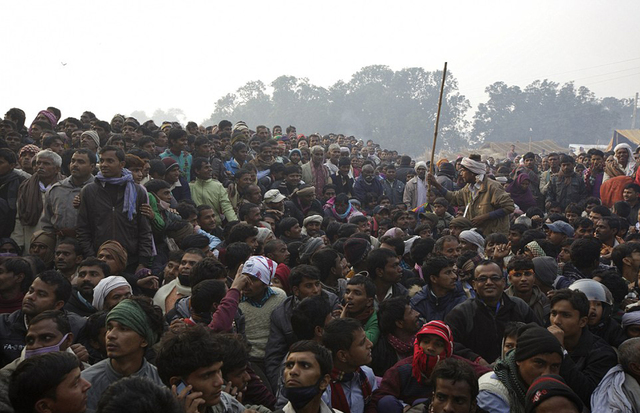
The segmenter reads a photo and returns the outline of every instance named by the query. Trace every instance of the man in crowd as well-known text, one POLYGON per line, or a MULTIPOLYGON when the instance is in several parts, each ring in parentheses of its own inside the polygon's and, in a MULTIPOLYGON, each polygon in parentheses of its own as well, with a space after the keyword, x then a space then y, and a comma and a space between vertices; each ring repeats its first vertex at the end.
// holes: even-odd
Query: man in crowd
POLYGON ((78 268, 78 276, 72 289, 72 293, 64 308, 68 311, 72 312, 84 317, 89 316, 97 311, 92 305, 93 299, 93 294, 94 290, 100 281, 109 275, 109 266, 104 262, 92 257, 90 257, 81 262, 78 268))
POLYGON ((315 189, 316 198, 322 198, 322 190, 326 184, 330 183, 330 171, 324 163, 324 149, 319 145, 311 147, 311 161, 302 165, 302 180, 307 184, 312 185, 315 189))

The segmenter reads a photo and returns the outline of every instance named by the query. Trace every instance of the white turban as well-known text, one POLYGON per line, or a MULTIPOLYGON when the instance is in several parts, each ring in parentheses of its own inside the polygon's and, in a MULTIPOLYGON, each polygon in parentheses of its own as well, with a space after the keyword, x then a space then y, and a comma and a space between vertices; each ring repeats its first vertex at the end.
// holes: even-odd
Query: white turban
POLYGON ((416 172, 419 167, 424 167, 426 170, 427 168, 426 162, 422 161, 418 161, 420 162, 416 162, 414 168, 416 172))
POLYGON ((486 166, 485 164, 481 162, 475 161, 465 156, 460 164, 471 172, 476 175, 482 175, 486 174, 486 166))
POLYGON ((472 229, 471 230, 467 230, 460 232, 459 239, 470 243, 478 247, 478 253, 482 255, 484 252, 484 238, 478 233, 472 229))
POLYGON ((318 215, 312 215, 305 218, 304 218, 303 222, 303 226, 305 226, 309 223, 311 222, 315 222, 321 224, 322 224, 323 220, 322 216, 318 215))
POLYGON ((634 176, 635 172, 635 167, 636 163, 634 158, 632 149, 629 144, 622 143, 617 145, 614 149, 614 153, 620 149, 626 149, 628 153, 628 160, 627 164, 624 168, 625 176, 634 176))
POLYGON ((122 286, 128 286, 130 294, 132 291, 130 285, 124 277, 120 276, 110 276, 103 279, 98 283, 94 289, 92 305, 95 308, 99 311, 104 309, 104 301, 108 294, 115 289, 122 286))
POLYGON ((251 256, 244 264, 242 273, 257 278, 266 285, 270 285, 272 279, 275 275, 277 264, 272 260, 263 256, 251 256))

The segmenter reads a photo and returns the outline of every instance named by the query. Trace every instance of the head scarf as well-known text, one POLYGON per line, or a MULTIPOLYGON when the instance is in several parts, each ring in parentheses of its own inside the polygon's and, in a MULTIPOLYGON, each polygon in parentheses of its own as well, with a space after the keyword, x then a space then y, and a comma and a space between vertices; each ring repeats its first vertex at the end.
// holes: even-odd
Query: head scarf
POLYGON ((422 161, 421 161, 415 163, 414 169, 417 173, 417 169, 420 167, 425 167, 423 168, 427 169, 427 165, 426 162, 422 161))
POLYGON ((272 260, 263 256, 251 256, 245 263, 241 273, 243 273, 259 279, 264 285, 270 285, 272 279, 275 274, 277 264, 272 260))
POLYGON ((386 231, 383 236, 384 237, 402 238, 405 235, 401 228, 395 227, 393 227, 386 231))
POLYGON ((90 138, 94 140, 95 143, 98 151, 99 147, 100 149, 100 139, 98 133, 92 130, 88 130, 90 131, 86 131, 81 134, 81 137, 85 136, 89 136, 90 138))
POLYGON ((151 328, 149 320, 146 314, 137 302, 131 299, 125 299, 116 305, 108 314, 106 318, 106 322, 115 321, 131 329, 137 333, 147 341, 148 348, 154 345, 158 339, 158 334, 151 328))
MULTIPOLYGON (((625 143, 622 143, 617 145, 614 149, 614 154, 617 150, 622 149, 626 149, 628 153, 628 160, 627 164, 624 168, 624 171, 625 175, 630 176, 632 175, 636 164, 632 149, 629 145, 625 143)), ((622 168, 622 165, 619 166, 622 168)))
POLYGON ((439 169, 443 163, 448 163, 449 161, 449 160, 445 158, 441 158, 443 159, 438 160, 436 164, 436 165, 439 169))
POLYGON ((576 407, 578 411, 583 411, 583 403, 574 391, 567 385, 562 377, 557 375, 543 375, 534 380, 526 393, 525 408, 527 413, 531 413, 535 411, 538 406, 543 402, 553 397, 563 397, 571 401, 576 407))
POLYGON ((621 325, 623 329, 624 329, 629 326, 634 325, 640 325, 640 311, 635 311, 623 314, 621 321, 621 325))
POLYGON ((56 241, 56 234, 46 232, 41 230, 35 232, 31 238, 30 243, 40 242, 48 246, 48 250, 43 259, 44 263, 48 265, 53 261, 55 253, 56 241))
POLYGON ((99 282, 94 289, 93 294, 92 306, 99 311, 104 309, 104 301, 110 292, 121 286, 126 286, 129 288, 129 292, 132 293, 132 290, 130 285, 124 277, 120 276, 108 276, 99 281, 99 282))
POLYGON ((113 275, 117 275, 124 271, 126 267, 128 258, 128 253, 118 241, 110 240, 105 242, 99 247, 98 252, 98 256, 101 250, 105 250, 109 252, 117 263, 118 267, 113 275))
POLYGON ((0 246, 4 245, 5 244, 11 244, 16 251, 18 256, 22 255, 22 250, 20 246, 18 245, 16 241, 11 238, 5 237, 1 238, 0 239, 0 246))
POLYGON ((530 186, 526 188, 527 189, 522 188, 522 183, 526 180, 532 181, 530 177, 527 173, 521 173, 513 182, 506 186, 506 190, 511 196, 514 202, 525 212, 529 208, 536 205, 537 203, 532 193, 530 186))
POLYGON ((31 144, 29 144, 24 146, 20 149, 18 153, 18 157, 20 157, 25 153, 29 153, 36 154, 40 152, 41 150, 38 146, 31 144))
POLYGON ((273 232, 270 229, 261 227, 256 229, 258 229, 257 241, 263 244, 264 244, 266 240, 270 235, 273 236, 273 232))
POLYGON ((454 344, 451 330, 448 325, 443 322, 438 320, 434 320, 425 324, 416 335, 414 343, 414 352, 412 364, 412 376, 420 383, 425 377, 428 379, 437 362, 443 359, 451 357, 453 353, 453 348, 454 344), (440 355, 434 356, 425 354, 420 345, 420 341, 423 335, 435 335, 443 339, 445 343, 445 349, 440 355))
POLYGON ((57 124, 58 120, 56 116, 51 112, 46 110, 40 110, 42 111, 38 112, 38 115, 42 114, 43 115, 47 118, 53 129, 57 124))
POLYGON ((465 156, 462 160, 461 165, 472 173, 476 175, 476 182, 480 182, 483 180, 486 173, 486 166, 484 163, 475 161, 465 156))
POLYGON ((547 256, 546 255, 544 251, 536 241, 532 241, 527 244, 526 244, 525 248, 526 248, 533 253, 534 258, 547 256))
POLYGON ((451 226, 465 230, 473 228, 473 226, 472 222, 468 218, 462 217, 456 217, 451 220, 450 225, 451 226))
POLYGON ((293 149, 289 152, 289 156, 290 158, 293 153, 297 153, 302 159, 302 154, 300 150, 300 149, 295 148, 293 149))
POLYGON ((305 226, 309 223, 311 222, 315 222, 321 224, 322 224, 323 218, 322 216, 318 215, 312 215, 305 218, 304 218, 303 222, 303 226, 305 226))
POLYGON ((460 233, 459 238, 461 241, 463 240, 477 246, 477 250, 478 254, 483 254, 484 250, 484 244, 485 240, 481 235, 473 229, 465 230, 460 233))

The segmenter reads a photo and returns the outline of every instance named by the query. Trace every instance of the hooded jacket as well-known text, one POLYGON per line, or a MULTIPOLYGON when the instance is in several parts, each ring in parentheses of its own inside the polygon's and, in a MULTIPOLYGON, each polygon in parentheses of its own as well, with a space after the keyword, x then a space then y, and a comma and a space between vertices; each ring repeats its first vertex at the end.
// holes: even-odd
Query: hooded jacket
POLYGON ((442 297, 438 298, 430 289, 428 284, 423 287, 419 292, 414 295, 410 302, 411 307, 419 313, 424 319, 426 323, 433 320, 444 320, 445 316, 455 307, 468 299, 460 283, 456 283, 456 288, 442 297))

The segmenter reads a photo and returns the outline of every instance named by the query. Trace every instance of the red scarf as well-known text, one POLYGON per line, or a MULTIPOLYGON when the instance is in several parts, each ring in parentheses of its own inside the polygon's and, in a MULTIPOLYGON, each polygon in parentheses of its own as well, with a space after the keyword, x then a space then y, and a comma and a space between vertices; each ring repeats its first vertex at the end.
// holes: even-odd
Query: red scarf
POLYGON ((392 334, 388 334, 387 340, 394 350, 399 354, 401 358, 405 358, 411 356, 414 350, 412 343, 415 340, 413 339, 408 343, 399 339, 392 334))
POLYGON ((450 328, 443 322, 438 320, 434 320, 425 324, 416 335, 414 346, 414 353, 412 363, 412 375, 418 382, 422 382, 423 378, 429 378, 437 362, 451 356, 453 352, 453 339, 450 328), (420 345, 421 336, 427 334, 435 335, 442 338, 446 344, 445 349, 439 356, 432 356, 425 354, 420 345))
POLYGON ((366 404, 372 393, 372 387, 368 380, 364 371, 360 367, 355 373, 344 373, 334 368, 331 373, 331 381, 330 385, 331 391, 331 407, 341 411, 344 413, 350 413, 350 407, 341 383, 352 381, 356 372, 359 376, 362 396, 366 404))

